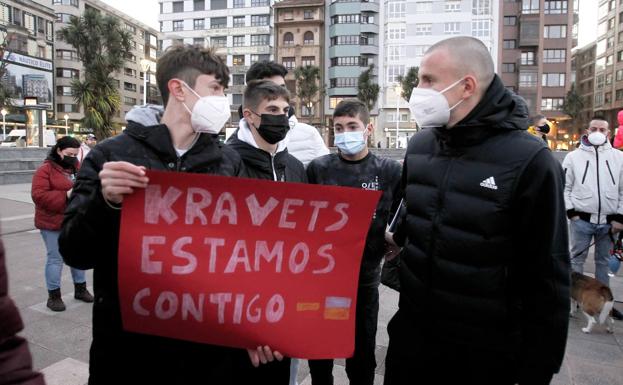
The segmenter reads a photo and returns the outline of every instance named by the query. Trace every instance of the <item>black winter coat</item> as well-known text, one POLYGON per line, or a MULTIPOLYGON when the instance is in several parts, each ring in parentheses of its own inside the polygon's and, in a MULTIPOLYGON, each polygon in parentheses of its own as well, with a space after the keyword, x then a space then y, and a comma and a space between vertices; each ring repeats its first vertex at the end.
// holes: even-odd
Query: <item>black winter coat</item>
POLYGON ((125 161, 154 170, 166 170, 234 176, 243 175, 243 165, 236 152, 218 143, 215 137, 203 134, 189 151, 179 158, 172 144, 168 128, 163 125, 145 127, 131 121, 124 133, 98 144, 86 157, 79 172, 66 212, 59 241, 60 251, 65 261, 69 266, 81 269, 94 269, 94 279, 93 340, 90 353, 90 375, 89 384, 107 384, 118 383, 122 372, 125 383, 148 384, 179 384, 232 383, 233 355, 247 355, 244 351, 122 331, 117 280, 117 265, 120 224, 120 211, 110 208, 103 199, 98 175, 106 161, 125 161))
POLYGON ((240 140, 235 132, 227 141, 227 145, 238 152, 244 163, 246 175, 250 178, 257 179, 265 179, 283 182, 294 182, 307 183, 307 178, 304 165, 286 150, 278 152, 274 156, 267 152, 240 140))
MULTIPOLYGON (((541 140, 527 133, 528 113, 524 102, 505 88, 497 75, 479 105, 455 127, 429 129, 416 134, 410 141, 404 162, 403 175, 407 214, 395 237, 400 244, 406 237, 406 246, 402 254, 400 312, 413 327, 403 333, 425 332, 420 341, 435 351, 487 351, 513 355, 520 378, 549 376, 559 370, 565 350, 569 309, 569 260, 567 226, 563 196, 564 176, 561 167, 541 140)), ((482 360, 483 371, 488 364, 482 360)))

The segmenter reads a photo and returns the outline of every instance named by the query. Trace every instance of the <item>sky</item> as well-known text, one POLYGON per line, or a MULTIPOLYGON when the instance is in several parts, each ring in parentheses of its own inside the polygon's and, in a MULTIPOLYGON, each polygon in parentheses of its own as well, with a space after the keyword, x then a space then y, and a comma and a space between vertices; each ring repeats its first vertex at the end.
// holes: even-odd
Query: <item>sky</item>
POLYGON ((157 30, 159 29, 158 17, 159 13, 159 4, 157 0, 142 0, 138 1, 124 0, 100 0, 117 9, 157 30))
POLYGON ((578 47, 582 47, 594 41, 595 41, 597 32, 597 0, 579 0, 580 2, 579 16, 578 47))

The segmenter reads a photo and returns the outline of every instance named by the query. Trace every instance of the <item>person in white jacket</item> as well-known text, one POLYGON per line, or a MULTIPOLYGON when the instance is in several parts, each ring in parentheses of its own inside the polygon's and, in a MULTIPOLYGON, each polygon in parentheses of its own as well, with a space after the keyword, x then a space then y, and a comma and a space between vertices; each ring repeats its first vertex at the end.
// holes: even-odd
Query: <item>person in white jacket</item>
POLYGON ((590 123, 585 135, 582 136, 579 148, 568 154, 563 162, 563 168, 565 172, 565 204, 570 222, 571 256, 572 270, 582 274, 590 243, 595 241, 595 275, 597 279, 607 285, 609 284, 608 268, 609 252, 613 245, 609 233, 616 233, 623 230, 623 153, 613 148, 608 140, 610 133, 608 123, 604 118, 595 117, 590 123))
MULTIPOLYGON (((295 115, 292 114, 289 118, 290 124, 290 131, 288 134, 288 152, 304 164, 305 168, 315 158, 328 154, 329 151, 324 142, 317 129, 310 125, 299 122, 295 115)), ((288 72, 286 68, 278 63, 270 61, 259 61, 252 65, 246 73, 246 83, 256 80, 269 80, 283 87, 286 86, 285 78, 288 72)), ((292 107, 290 111, 294 111, 292 107)))

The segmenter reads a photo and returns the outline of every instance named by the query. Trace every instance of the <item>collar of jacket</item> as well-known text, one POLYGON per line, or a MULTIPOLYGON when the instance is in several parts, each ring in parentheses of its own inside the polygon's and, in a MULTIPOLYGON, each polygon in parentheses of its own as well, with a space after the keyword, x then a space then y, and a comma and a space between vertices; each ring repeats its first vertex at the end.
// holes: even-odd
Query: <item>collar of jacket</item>
MULTIPOLYGON (((166 125, 161 124, 150 126, 144 126, 131 120, 123 133, 132 137, 141 142, 158 156, 159 158, 167 161, 176 160, 178 157, 173 145, 169 129, 166 125)), ((218 135, 200 134, 194 145, 182 157, 187 158, 192 157, 198 161, 193 163, 207 163, 216 161, 222 158, 222 146, 218 141, 218 135)))
POLYGON ((269 153, 248 143, 241 140, 240 137, 241 128, 236 133, 232 134, 227 141, 227 145, 234 149, 238 152, 245 163, 253 167, 267 172, 268 173, 272 173, 272 163, 274 162, 276 168, 284 168, 288 152, 285 148, 281 151, 276 153, 274 157, 269 153))
POLYGON ((528 109, 523 99, 505 88, 500 78, 496 75, 479 104, 462 120, 452 128, 440 127, 434 128, 437 137, 445 144, 450 147, 467 147, 479 144, 488 138, 497 134, 514 130, 527 130, 529 123, 529 116, 528 109))

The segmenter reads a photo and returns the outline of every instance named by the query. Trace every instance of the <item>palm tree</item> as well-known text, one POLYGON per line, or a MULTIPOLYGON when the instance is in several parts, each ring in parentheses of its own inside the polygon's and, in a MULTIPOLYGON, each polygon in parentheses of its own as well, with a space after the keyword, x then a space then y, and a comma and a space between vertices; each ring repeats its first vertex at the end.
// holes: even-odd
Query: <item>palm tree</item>
MULTIPOLYGON (((317 103, 318 100, 317 95, 322 91, 319 85, 320 80, 320 68, 315 66, 307 65, 309 66, 299 67, 295 69, 294 73, 296 81, 297 93, 302 105, 306 106, 312 110, 313 105, 317 103)), ((311 125, 314 114, 310 114, 309 122, 311 125)))
POLYGON ((374 64, 371 64, 368 69, 361 73, 358 80, 358 99, 365 103, 371 112, 378 99, 379 94, 380 90, 380 86, 373 81, 373 74, 374 64))
POLYGON ((126 57, 130 52, 131 35, 123 30, 117 18, 108 15, 103 17, 99 12, 88 8, 81 17, 72 16, 68 26, 59 31, 60 38, 74 47, 84 66, 83 79, 74 79, 71 84, 75 101, 83 106, 85 117, 82 124, 93 129, 97 138, 102 139, 110 136, 112 132, 112 119, 114 115, 120 108, 120 96, 110 75, 122 69, 126 57))
POLYGON ((408 102, 410 99, 413 89, 417 87, 419 83, 419 67, 410 67, 405 76, 398 76, 398 82, 400 83, 402 91, 401 96, 404 99, 408 102))

